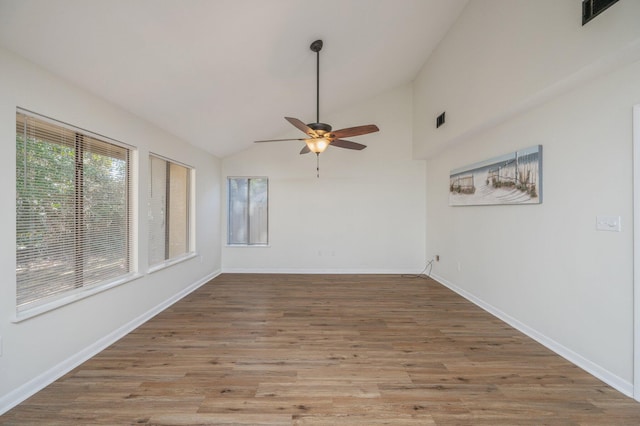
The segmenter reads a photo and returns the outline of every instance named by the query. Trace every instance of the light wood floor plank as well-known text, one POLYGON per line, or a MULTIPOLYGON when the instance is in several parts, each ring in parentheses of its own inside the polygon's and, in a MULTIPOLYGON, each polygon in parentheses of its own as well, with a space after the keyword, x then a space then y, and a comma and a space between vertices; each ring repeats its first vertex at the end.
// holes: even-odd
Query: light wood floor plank
POLYGON ((394 275, 291 275, 225 274, 218 277, 0 418, 0 424, 16 425, 31 424, 262 425, 501 425, 640 425, 640 405, 432 280, 407 278, 394 275))

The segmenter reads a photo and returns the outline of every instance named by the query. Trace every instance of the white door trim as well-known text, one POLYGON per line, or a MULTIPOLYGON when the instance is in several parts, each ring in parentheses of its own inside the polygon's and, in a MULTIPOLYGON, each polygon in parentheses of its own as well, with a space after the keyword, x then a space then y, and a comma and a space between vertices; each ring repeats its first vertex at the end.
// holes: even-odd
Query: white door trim
POLYGON ((633 360, 633 395, 635 400, 640 401, 640 104, 633 106, 633 300, 634 307, 633 316, 634 353, 633 360))

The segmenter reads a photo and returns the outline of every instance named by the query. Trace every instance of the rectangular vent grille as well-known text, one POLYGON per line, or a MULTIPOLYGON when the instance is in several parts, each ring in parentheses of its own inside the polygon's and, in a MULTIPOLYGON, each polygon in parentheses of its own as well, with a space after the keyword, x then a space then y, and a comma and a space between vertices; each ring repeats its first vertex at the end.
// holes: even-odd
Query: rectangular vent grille
POLYGON ((598 15, 618 1, 619 0, 583 0, 582 5, 582 24, 583 26, 598 15))

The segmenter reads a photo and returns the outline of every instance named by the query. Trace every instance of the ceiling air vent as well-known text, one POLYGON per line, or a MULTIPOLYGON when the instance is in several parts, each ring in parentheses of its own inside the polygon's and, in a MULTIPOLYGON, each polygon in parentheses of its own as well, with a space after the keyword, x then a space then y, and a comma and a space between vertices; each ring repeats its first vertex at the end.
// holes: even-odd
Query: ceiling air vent
POLYGON ((582 5, 582 24, 583 26, 602 12, 611 6, 619 0, 583 0, 582 5))

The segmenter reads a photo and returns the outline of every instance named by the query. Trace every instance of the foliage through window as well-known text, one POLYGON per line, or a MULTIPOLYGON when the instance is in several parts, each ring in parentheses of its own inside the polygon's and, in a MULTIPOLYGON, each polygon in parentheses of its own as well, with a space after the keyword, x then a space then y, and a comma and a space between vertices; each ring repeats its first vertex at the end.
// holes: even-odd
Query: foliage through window
POLYGON ((228 178, 228 245, 268 245, 268 179, 263 177, 250 178, 244 177, 228 178))
POLYGON ((191 168, 176 163, 154 155, 150 155, 149 216, 149 265, 156 265, 172 259, 178 258, 191 252, 190 231, 190 214, 191 168))
POLYGON ((62 123, 19 110, 16 115, 16 243, 17 311, 22 311, 87 288, 115 281, 124 277, 131 272, 130 257, 131 206, 130 201, 130 151, 127 147, 107 141, 103 138, 62 123))

